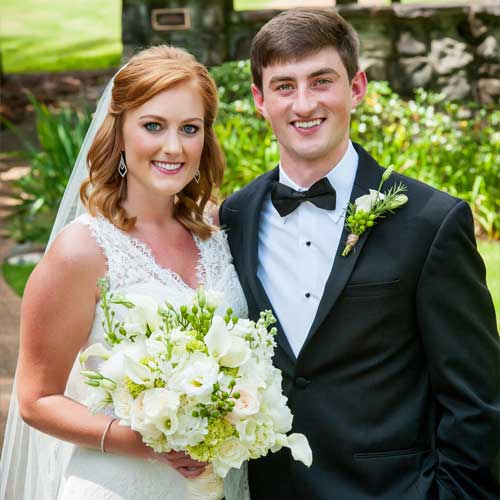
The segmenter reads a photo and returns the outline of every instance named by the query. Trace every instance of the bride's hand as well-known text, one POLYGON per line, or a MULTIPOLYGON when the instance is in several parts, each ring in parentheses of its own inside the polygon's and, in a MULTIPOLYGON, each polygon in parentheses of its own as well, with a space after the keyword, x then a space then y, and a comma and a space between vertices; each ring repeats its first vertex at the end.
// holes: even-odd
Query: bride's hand
POLYGON ((168 453, 154 454, 156 459, 166 463, 172 467, 184 477, 189 478, 197 477, 199 475, 204 472, 207 464, 203 462, 199 462, 192 459, 184 452, 179 452, 173 451, 168 453))

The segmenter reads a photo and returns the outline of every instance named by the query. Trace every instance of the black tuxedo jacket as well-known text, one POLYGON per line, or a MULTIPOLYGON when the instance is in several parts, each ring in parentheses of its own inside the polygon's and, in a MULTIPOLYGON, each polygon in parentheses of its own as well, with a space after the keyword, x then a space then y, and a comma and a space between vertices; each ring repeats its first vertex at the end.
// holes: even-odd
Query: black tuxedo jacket
MULTIPOLYGON (((249 476, 252 500, 357 500, 380 499, 498 500, 499 425, 500 419, 499 388, 500 349, 492 301, 485 284, 485 267, 476 249, 471 212, 466 203, 412 179, 394 173, 384 188, 403 181, 410 201, 363 234, 354 250, 346 258, 340 255, 348 233, 345 229, 331 270, 317 314, 302 350, 296 359, 279 324, 274 364, 283 371, 283 387, 294 415, 293 430, 307 435, 314 455, 310 470, 292 459, 288 449, 249 463, 249 476)), ((226 228, 234 263, 247 298, 251 318, 256 319, 261 310, 273 308, 257 276, 259 219, 262 205, 279 173, 276 169, 261 176, 225 201, 220 210, 221 225, 226 228)), ((350 201, 377 188, 384 170, 358 144, 359 164, 350 201)))

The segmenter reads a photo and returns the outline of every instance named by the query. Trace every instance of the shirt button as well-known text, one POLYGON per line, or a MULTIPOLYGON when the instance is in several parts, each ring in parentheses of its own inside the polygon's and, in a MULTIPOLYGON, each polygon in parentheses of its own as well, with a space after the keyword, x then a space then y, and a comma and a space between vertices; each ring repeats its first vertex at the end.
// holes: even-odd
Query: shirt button
POLYGON ((306 294, 305 292, 305 297, 308 298, 310 298, 311 295, 308 291, 306 294))
POLYGON ((309 242, 308 240, 306 243, 306 247, 307 245, 309 247, 311 244, 310 240, 309 242))

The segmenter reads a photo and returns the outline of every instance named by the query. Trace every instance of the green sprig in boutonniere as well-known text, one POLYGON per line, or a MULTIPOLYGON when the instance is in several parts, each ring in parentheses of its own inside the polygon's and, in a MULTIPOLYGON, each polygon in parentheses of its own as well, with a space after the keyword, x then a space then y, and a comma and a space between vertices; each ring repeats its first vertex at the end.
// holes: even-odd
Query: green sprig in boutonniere
POLYGON ((381 181, 377 190, 369 189, 369 194, 356 198, 354 202, 348 205, 346 220, 346 227, 350 232, 341 256, 347 256, 351 250, 355 247, 361 235, 369 228, 375 225, 378 218, 383 218, 386 212, 392 213, 397 208, 405 204, 408 200, 407 196, 403 194, 406 190, 406 186, 401 183, 392 187, 384 194, 380 191, 383 184, 391 175, 393 171, 393 167, 389 167, 383 174, 381 181))

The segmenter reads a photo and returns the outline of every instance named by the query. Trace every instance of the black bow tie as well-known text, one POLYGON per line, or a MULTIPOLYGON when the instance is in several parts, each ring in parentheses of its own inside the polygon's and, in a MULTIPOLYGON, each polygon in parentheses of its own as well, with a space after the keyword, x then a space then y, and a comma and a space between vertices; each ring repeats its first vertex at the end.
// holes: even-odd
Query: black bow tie
POLYGON ((334 210, 336 205, 336 193, 334 189, 327 178, 322 178, 305 191, 300 192, 278 182, 274 184, 271 194, 271 201, 282 218, 292 212, 304 201, 309 201, 319 208, 330 210, 334 210))

